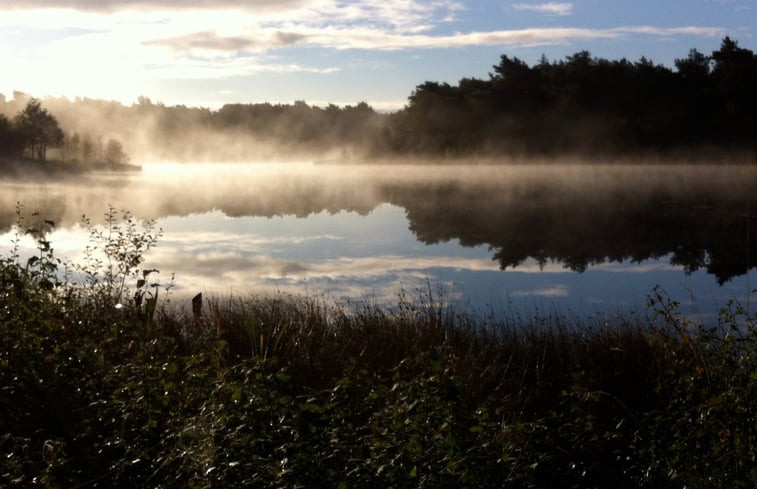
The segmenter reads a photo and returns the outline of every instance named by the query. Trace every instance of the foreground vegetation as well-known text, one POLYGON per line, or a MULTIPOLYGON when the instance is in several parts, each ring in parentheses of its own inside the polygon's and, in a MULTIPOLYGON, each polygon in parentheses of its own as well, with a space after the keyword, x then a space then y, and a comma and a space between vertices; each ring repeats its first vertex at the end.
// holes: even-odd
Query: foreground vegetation
POLYGON ((19 256, 18 243, 0 263, 0 467, 2 487, 616 487, 755 487, 757 476, 757 321, 735 303, 722 312, 720 328, 707 329, 688 322, 661 290, 652 291, 647 322, 576 323, 557 317, 527 319, 465 316, 448 309, 431 294, 398 298, 397 307, 339 306, 300 296, 233 298, 195 302, 193 312, 183 312, 158 299, 166 293, 153 279, 157 271, 143 268, 144 256, 160 237, 157 229, 110 210, 104 227, 90 226, 92 241, 83 264, 68 264, 57 259, 44 235, 35 230, 40 253, 27 260, 19 256))

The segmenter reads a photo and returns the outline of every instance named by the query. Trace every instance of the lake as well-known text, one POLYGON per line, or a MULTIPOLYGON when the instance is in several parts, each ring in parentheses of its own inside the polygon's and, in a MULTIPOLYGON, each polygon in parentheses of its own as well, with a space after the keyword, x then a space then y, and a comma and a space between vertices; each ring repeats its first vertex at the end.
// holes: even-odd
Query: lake
MULTIPOLYGON (((79 260, 87 237, 81 215, 101 223, 108 204, 131 211, 137 218, 155 220, 164 234, 145 265, 159 269, 164 283, 175 272, 174 302, 202 292, 208 295, 243 295, 278 291, 322 295, 334 300, 395 303, 402 292, 412 296, 429 289, 464 310, 520 314, 613 315, 645 314, 645 299, 657 284, 682 303, 682 311, 708 320, 732 297, 750 306, 750 290, 757 287, 757 167, 714 165, 616 165, 565 163, 550 165, 348 165, 301 163, 249 164, 147 164, 139 174, 94 174, 55 180, 0 181, 0 246, 8 250, 16 217, 16 202, 22 202, 28 222, 47 219, 57 223, 48 236, 57 254, 79 260)), ((26 254, 34 252, 32 240, 23 241, 26 254)))

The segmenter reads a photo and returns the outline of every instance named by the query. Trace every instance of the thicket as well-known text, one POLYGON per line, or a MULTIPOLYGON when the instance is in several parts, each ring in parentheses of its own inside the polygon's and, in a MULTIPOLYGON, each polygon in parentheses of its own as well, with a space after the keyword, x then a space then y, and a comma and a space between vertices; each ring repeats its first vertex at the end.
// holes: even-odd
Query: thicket
POLYGON ((92 241, 81 264, 59 261, 40 228, 20 222, 9 254, 0 261, 0 466, 2 487, 556 487, 736 488, 757 485, 757 319, 735 303, 723 309, 719 328, 706 329, 685 319, 662 290, 650 292, 648 321, 578 322, 558 317, 512 318, 458 315, 431 292, 399 297, 395 308, 362 303, 338 306, 301 296, 235 298, 195 301, 193 312, 177 309, 166 299, 166 284, 157 284, 158 271, 145 268, 145 256, 161 235, 154 225, 109 209, 104 227, 88 225, 92 241), (22 259, 18 244, 27 230, 38 239, 38 255, 22 259))

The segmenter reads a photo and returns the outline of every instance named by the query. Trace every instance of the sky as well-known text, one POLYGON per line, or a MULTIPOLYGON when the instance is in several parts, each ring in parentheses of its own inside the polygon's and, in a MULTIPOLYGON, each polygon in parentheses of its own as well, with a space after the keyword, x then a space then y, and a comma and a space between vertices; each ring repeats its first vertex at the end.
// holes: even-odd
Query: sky
POLYGON ((709 55, 726 35, 757 52, 757 0, 592 0, 558 1, 514 0, 11 0, 0 0, 0 92, 10 98, 16 89, 38 97, 55 96, 99 98, 133 104, 141 95, 166 104, 217 108, 226 103, 291 103, 299 99, 313 105, 353 105, 363 100, 381 112, 401 109, 416 86, 428 81, 455 83, 465 77, 487 78, 501 55, 516 56, 532 65, 543 55, 555 61, 584 49, 601 58, 638 60, 642 56, 671 67, 676 58, 685 57, 692 47, 709 55))

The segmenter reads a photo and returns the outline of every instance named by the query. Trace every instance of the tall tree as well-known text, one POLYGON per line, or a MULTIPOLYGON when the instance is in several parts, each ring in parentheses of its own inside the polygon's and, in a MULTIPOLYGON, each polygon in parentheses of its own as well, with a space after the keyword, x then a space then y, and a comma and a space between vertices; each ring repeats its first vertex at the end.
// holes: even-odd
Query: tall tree
POLYGON ((129 160, 129 158, 124 151, 122 145, 119 140, 109 139, 105 148, 103 157, 106 164, 110 166, 115 166, 127 164, 129 160))
POLYGON ((49 113, 46 109, 42 108, 39 99, 32 98, 28 102, 24 110, 17 115, 15 119, 15 123, 23 142, 24 149, 32 159, 37 159, 45 162, 48 147, 58 147, 62 145, 64 141, 64 134, 58 124, 56 118, 49 113))
POLYGON ((5 156, 15 156, 19 151, 19 143, 16 129, 9 119, 4 115, 0 113, 0 157, 5 156))

